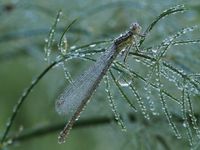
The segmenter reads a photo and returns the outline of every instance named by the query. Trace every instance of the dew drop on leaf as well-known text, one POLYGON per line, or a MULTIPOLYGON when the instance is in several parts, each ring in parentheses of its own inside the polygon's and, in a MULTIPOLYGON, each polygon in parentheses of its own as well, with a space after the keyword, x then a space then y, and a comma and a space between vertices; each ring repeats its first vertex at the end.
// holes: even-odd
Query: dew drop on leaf
POLYGON ((188 127, 187 126, 186 122, 184 121, 182 125, 183 125, 184 128, 188 127))
POLYGON ((131 76, 130 75, 126 73, 122 73, 119 77, 118 82, 122 87, 126 87, 130 85, 132 82, 131 76))
POLYGON ((97 44, 93 44, 88 47, 93 48, 96 46, 96 45, 97 44))

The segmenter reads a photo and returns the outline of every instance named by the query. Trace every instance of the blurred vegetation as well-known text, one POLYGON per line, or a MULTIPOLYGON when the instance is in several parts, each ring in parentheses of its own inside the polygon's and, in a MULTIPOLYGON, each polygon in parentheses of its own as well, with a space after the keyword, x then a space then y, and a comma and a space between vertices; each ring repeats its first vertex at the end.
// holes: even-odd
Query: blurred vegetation
MULTIPOLYGON (((8 120, 12 113, 13 108, 26 87, 30 85, 32 80, 40 74, 49 64, 44 60, 44 48, 45 40, 56 17, 57 12, 61 9, 63 13, 56 29, 55 40, 52 50, 52 60, 56 59, 58 52, 56 43, 67 25, 77 18, 78 20, 67 33, 67 38, 69 47, 77 46, 76 47, 96 41, 109 40, 114 38, 125 31, 133 21, 138 21, 143 28, 143 32, 151 22, 164 10, 178 4, 184 4, 188 9, 186 12, 172 15, 161 20, 147 37, 144 43, 144 47, 149 47, 157 45, 168 36, 176 33, 183 28, 200 24, 200 2, 196 0, 187 1, 185 0, 177 0, 161 1, 155 0, 125 1, 114 0, 110 1, 106 0, 101 1, 87 0, 83 1, 79 0, 70 1, 64 0, 50 0, 46 1, 34 0, 30 1, 26 0, 1 0, 0 3, 0 110, 0 137, 2 137, 8 120)), ((20 137, 5 149, 8 149, 59 149, 74 149, 111 150, 132 149, 143 150, 156 149, 160 150, 165 149, 179 149, 186 150, 190 148, 187 136, 182 124, 181 113, 180 107, 172 101, 168 102, 169 110, 173 115, 173 119, 181 133, 184 135, 182 139, 177 139, 170 128, 166 118, 163 113, 161 104, 156 103, 156 111, 161 115, 157 116, 152 115, 150 120, 145 119, 142 113, 132 111, 121 97, 118 89, 111 82, 112 91, 115 102, 127 128, 127 132, 122 132, 118 125, 114 120, 105 91, 105 86, 103 82, 92 97, 92 101, 84 112, 72 131, 66 143, 61 145, 57 143, 57 136, 64 126, 66 119, 64 116, 59 116, 55 111, 55 100, 60 93, 62 88, 67 84, 62 67, 53 67, 42 79, 36 86, 23 104, 18 113, 9 133, 9 137, 20 137)), ((175 46, 172 52, 170 49, 165 59, 172 61, 172 63, 188 73, 199 73, 200 57, 199 49, 200 43, 175 46)), ((90 61, 82 61, 78 59, 74 59, 66 63, 67 68, 71 74, 73 79, 86 69, 94 62, 90 61)), ((199 124, 200 108, 199 93, 192 100, 194 108, 194 112, 199 124)), ((194 32, 185 35, 180 39, 200 39, 199 28, 194 32)), ((144 74, 146 70, 142 70, 140 65, 134 65, 134 70, 144 74)), ((164 84, 176 95, 176 91, 168 82, 164 84)), ((135 81, 135 85, 138 89, 142 89, 145 84, 141 84, 135 81)), ((107 43, 94 48, 98 50, 105 47, 110 44, 107 43)), ((135 101, 130 92, 128 94, 132 101, 135 101)), ((97 58, 99 54, 91 57, 97 58)), ((197 143, 196 149, 200 149, 197 143)), ((152 98, 158 99, 156 95, 152 98)))

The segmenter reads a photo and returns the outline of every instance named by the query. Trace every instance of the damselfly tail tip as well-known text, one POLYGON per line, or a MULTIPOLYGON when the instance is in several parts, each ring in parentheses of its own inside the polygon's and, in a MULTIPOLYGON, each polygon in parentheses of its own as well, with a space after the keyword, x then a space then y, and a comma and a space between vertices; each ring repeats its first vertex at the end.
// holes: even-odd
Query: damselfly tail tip
POLYGON ((66 142, 65 137, 61 136, 61 133, 58 137, 58 143, 61 144, 62 144, 66 142))
POLYGON ((58 137, 58 143, 61 144, 65 143, 70 131, 72 128, 71 126, 70 128, 68 123, 67 125, 60 133, 58 137))

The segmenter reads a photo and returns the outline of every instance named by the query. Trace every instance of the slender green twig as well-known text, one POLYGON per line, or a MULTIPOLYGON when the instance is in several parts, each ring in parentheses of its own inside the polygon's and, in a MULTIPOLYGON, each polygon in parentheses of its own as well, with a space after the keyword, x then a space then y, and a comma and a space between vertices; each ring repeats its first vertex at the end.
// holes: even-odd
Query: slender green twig
POLYGON ((162 135, 157 134, 156 136, 155 134, 155 137, 163 146, 166 150, 171 150, 171 149, 169 145, 165 140, 164 137, 160 136, 162 135))
MULTIPOLYGON (((182 12, 186 10, 186 8, 182 5, 178 5, 176 6, 171 8, 164 11, 156 18, 155 19, 147 28, 144 33, 144 35, 147 35, 154 27, 159 21, 165 17, 175 13, 182 12)), ((141 46, 144 41, 146 36, 143 37, 143 39, 142 37, 139 43, 139 46, 141 46)))
MULTIPOLYGON (((18 136, 16 137, 9 137, 11 138, 13 142, 18 141, 22 141, 27 140, 31 138, 37 137, 43 135, 57 131, 61 129, 62 129, 65 124, 66 123, 58 123, 56 124, 43 126, 38 128, 32 129, 29 130, 24 132, 18 136)), ((83 120, 79 120, 81 121, 75 123, 74 127, 77 128, 79 128, 91 126, 96 126, 101 125, 108 124, 114 121, 115 121, 114 117, 102 117, 98 118, 92 118, 83 120)))
MULTIPOLYGON (((26 141, 33 138, 40 136, 47 135, 45 134, 50 134, 54 132, 56 132, 63 128, 63 125, 64 127, 65 123, 56 123, 54 124, 49 124, 44 126, 36 127, 22 131, 21 133, 16 135, 15 133, 8 137, 9 140, 10 138, 13 142, 21 142, 26 141)), ((115 119, 113 115, 113 117, 104 117, 92 118, 81 120, 80 121, 75 123, 74 127, 75 129, 82 128, 90 126, 90 127, 93 126, 93 127, 101 125, 106 125, 111 123, 116 120, 115 119)), ((128 117, 131 123, 137 122, 136 116, 134 114, 130 113, 129 112, 128 117)), ((183 120, 180 116, 176 116, 175 114, 172 114, 174 118, 176 118, 175 122, 182 124, 183 120)), ((154 122, 154 123, 159 121, 163 119, 162 115, 161 117, 155 119, 154 122)))
MULTIPOLYGON (((122 64, 118 62, 115 64, 117 68, 118 68, 117 66, 120 66, 122 68, 121 71, 124 72, 123 69, 128 71, 131 75, 136 76, 136 78, 138 78, 142 81, 146 83, 148 81, 146 79, 134 71, 129 68, 126 67, 122 64)), ((162 89, 161 90, 165 95, 169 97, 177 103, 180 104, 180 100, 177 98, 176 98, 168 92, 166 90, 162 89)), ((153 88, 158 89, 159 89, 159 87, 153 83, 149 83, 153 88)), ((117 69, 119 70, 121 69, 117 69)))
POLYGON ((48 71, 57 64, 62 61, 63 61, 62 59, 58 61, 56 61, 51 64, 37 77, 36 78, 36 79, 32 81, 29 87, 24 91, 22 95, 18 101, 13 113, 12 114, 10 118, 6 127, 5 131, 1 140, 1 143, 3 143, 13 123, 14 119, 15 119, 17 114, 18 114, 18 112, 21 107, 21 106, 26 99, 29 94, 31 91, 37 84, 48 71))
POLYGON ((134 111, 137 111, 136 107, 133 105, 131 101, 125 93, 117 81, 112 71, 110 69, 110 73, 113 80, 115 84, 119 90, 121 94, 130 106, 134 111))
POLYGON ((54 40, 55 32, 57 25, 60 20, 60 17, 62 13, 62 10, 59 10, 57 14, 56 18, 52 26, 48 35, 48 37, 49 38, 45 39, 45 44, 44 48, 45 54, 45 61, 46 59, 49 64, 50 62, 50 57, 51 51, 53 44, 54 40))
POLYGON ((64 37, 64 36, 66 33, 70 28, 77 20, 78 19, 74 19, 65 29, 60 38, 58 46, 61 46, 62 41, 64 37))

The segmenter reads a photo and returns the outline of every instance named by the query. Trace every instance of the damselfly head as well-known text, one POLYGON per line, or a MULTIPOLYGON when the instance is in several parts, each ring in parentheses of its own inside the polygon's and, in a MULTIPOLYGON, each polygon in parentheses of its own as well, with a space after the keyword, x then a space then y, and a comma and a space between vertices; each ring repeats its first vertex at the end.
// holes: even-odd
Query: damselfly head
POLYGON ((133 23, 132 23, 130 27, 130 31, 134 34, 139 35, 141 30, 141 26, 136 22, 135 22, 133 23))

